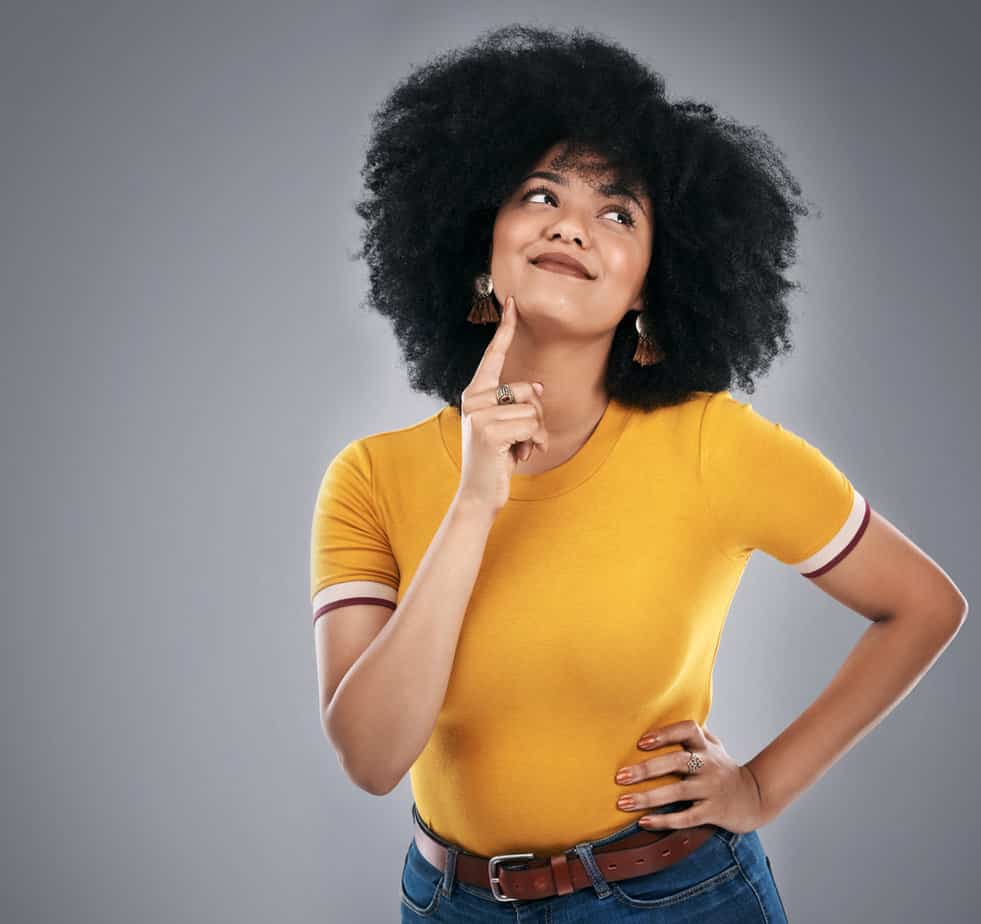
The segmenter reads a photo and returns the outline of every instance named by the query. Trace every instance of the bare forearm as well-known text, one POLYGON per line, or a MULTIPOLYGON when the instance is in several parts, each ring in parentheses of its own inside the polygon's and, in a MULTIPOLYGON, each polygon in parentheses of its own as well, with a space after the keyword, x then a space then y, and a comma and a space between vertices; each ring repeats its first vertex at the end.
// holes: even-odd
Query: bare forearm
POLYGON ((325 728, 349 776, 364 789, 381 796, 395 786, 425 747, 444 701, 464 614, 472 593, 494 517, 492 513, 454 498, 418 567, 407 592, 379 634, 347 672, 333 696, 324 719, 325 728))
POLYGON ((921 613, 893 616, 873 623, 867 628, 831 682, 811 705, 773 741, 746 764, 755 777, 761 792, 765 821, 772 820, 799 795, 814 783, 842 756, 881 721, 912 689, 950 642, 959 628, 956 615, 945 610, 933 618, 921 613))

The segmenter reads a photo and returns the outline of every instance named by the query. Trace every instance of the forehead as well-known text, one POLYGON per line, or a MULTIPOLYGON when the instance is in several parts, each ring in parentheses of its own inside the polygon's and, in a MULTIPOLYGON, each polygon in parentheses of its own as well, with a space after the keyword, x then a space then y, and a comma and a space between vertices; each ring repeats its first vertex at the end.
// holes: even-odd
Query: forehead
POLYGON ((558 143, 549 148, 529 169, 529 173, 556 173, 570 179, 578 179, 603 195, 615 195, 626 194, 644 201, 647 197, 647 191, 641 178, 630 175, 629 170, 612 167, 605 157, 587 148, 558 143))
POLYGON ((549 169, 557 172, 572 173, 587 177, 616 178, 605 158, 599 153, 582 146, 574 146, 569 143, 557 143, 545 151, 534 165, 534 169, 549 169))
POLYGON ((631 198, 645 209, 650 201, 642 179, 631 174, 629 170, 615 168, 600 154, 584 147, 573 147, 568 144, 558 143, 550 148, 531 166, 524 179, 532 175, 544 176, 564 184, 579 179, 599 194, 631 198))

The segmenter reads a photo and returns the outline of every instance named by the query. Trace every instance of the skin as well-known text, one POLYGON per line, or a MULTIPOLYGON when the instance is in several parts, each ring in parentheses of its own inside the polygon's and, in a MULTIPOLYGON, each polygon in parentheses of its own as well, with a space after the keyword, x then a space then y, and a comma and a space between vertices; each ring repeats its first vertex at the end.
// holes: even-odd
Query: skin
POLYGON ((706 728, 691 719, 649 732, 638 741, 638 748, 649 751, 662 749, 668 745, 680 745, 682 749, 623 768, 617 773, 616 782, 620 785, 628 785, 671 773, 688 773, 689 752, 696 754, 702 764, 681 784, 664 786, 657 789, 624 794, 617 800, 617 807, 626 812, 663 805, 686 799, 696 799, 695 805, 687 812, 640 816, 640 825, 650 829, 692 826, 709 822, 735 832, 747 833, 761 826, 766 818, 762 793, 750 768, 740 764, 728 754, 721 740, 706 728), (686 825, 678 821, 683 817, 688 820, 686 825))
POLYGON ((525 179, 499 208, 494 223, 490 265, 495 297, 501 307, 509 294, 515 296, 517 326, 501 374, 501 382, 539 381, 544 384, 543 402, 548 448, 517 464, 516 474, 533 474, 555 467, 577 452, 595 428, 608 404, 604 375, 615 330, 626 313, 643 309, 641 293, 650 262, 655 225, 652 202, 645 191, 636 195, 639 203, 626 196, 601 195, 597 187, 612 176, 595 155, 582 160, 588 170, 561 169, 555 158, 563 151, 562 142, 550 147, 528 172, 550 169, 565 178, 565 185, 540 178, 525 179), (595 278, 586 280, 541 270, 528 261, 546 250, 565 252, 581 261, 595 278), (549 191, 530 194, 538 186, 549 191))

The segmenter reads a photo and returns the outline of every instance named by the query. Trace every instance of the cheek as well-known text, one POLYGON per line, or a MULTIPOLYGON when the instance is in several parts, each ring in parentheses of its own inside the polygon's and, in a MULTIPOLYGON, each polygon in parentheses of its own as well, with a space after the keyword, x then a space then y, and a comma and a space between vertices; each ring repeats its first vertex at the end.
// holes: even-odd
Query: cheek
POLYGON ((498 210, 495 217, 494 228, 495 234, 507 234, 516 226, 521 224, 524 214, 521 206, 513 202, 509 202, 501 206, 498 210))
POLYGON ((608 279, 629 288, 634 288, 642 282, 649 264, 649 255, 640 247, 623 245, 608 248, 604 262, 608 279))
POLYGON ((494 225, 493 237, 495 248, 501 248, 510 251, 527 247, 529 241, 535 233, 535 228, 527 220, 523 220, 519 212, 510 210, 508 213, 500 215, 494 225))
POLYGON ((529 220, 516 211, 498 218, 494 225, 492 241, 492 261, 503 281, 505 276, 509 277, 514 273, 520 273, 530 251, 534 249, 540 237, 540 226, 529 220))

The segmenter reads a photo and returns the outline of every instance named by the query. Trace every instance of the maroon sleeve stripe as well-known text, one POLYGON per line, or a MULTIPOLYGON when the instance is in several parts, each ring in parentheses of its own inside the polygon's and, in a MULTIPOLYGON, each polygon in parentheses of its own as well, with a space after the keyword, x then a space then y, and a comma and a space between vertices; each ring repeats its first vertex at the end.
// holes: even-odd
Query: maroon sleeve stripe
POLYGON ((396 602, 384 598, 369 596, 358 596, 352 597, 344 598, 325 604, 314 611, 313 616, 314 624, 318 618, 327 612, 342 606, 357 604, 375 604, 385 606, 394 610, 397 606, 396 602))

